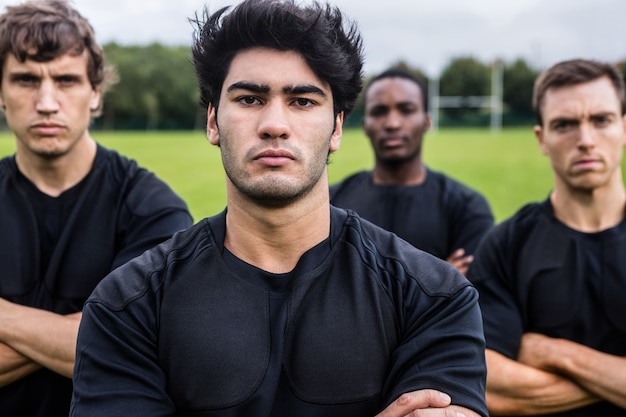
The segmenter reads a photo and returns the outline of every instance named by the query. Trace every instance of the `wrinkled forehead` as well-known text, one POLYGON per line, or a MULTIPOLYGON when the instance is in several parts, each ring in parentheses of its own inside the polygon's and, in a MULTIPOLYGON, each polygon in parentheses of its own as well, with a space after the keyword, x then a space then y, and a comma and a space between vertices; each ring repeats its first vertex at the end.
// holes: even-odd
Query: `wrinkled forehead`
POLYGON ((546 90, 541 105, 541 110, 545 118, 549 118, 561 116, 581 116, 585 114, 622 114, 622 102, 618 92, 610 80, 606 76, 595 80, 566 86, 552 87, 546 90))

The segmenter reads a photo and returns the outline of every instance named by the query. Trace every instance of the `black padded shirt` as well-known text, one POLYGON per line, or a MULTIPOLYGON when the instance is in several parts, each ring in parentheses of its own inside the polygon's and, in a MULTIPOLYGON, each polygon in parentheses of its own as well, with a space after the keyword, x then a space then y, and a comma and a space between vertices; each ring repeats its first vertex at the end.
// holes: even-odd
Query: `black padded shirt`
POLYGON ((306 253, 292 273, 275 275, 242 263, 224 250, 225 213, 202 221, 110 274, 96 289, 85 305, 78 341, 72 416, 229 416, 373 416, 403 392, 432 387, 450 393, 453 402, 486 414, 484 399, 484 341, 476 291, 456 269, 346 210, 331 208, 331 237, 306 253))
MULTIPOLYGON (((113 269, 153 246, 169 238, 174 232, 191 226, 192 220, 185 204, 170 188, 151 173, 138 167, 135 162, 99 146, 92 170, 83 181, 57 198, 52 198, 43 194, 18 171, 14 157, 6 157, 0 163, 0 297, 16 303, 64 314, 78 312, 97 283, 113 269)), ((72 390, 71 379, 43 369, 0 389, 0 416, 68 416, 72 390)))
POLYGON ((370 171, 365 171, 352 175, 341 182, 330 187, 331 204, 356 211, 362 217, 396 234, 418 248, 445 260, 457 249, 464 247, 466 254, 473 254, 483 236, 495 223, 490 207, 482 195, 466 186, 436 171, 428 170, 425 182, 419 185, 408 186, 400 185, 379 185, 372 182, 370 171))
MULTIPOLYGON (((487 236, 476 254, 467 276, 480 292, 480 303, 483 314, 487 347, 513 359, 517 356, 523 334, 527 332, 541 333, 551 337, 568 339, 612 355, 626 356, 626 263, 623 256, 626 251, 626 221, 613 228, 596 233, 583 233, 570 229, 555 218, 550 201, 526 205, 516 215, 500 224, 487 236)), ((557 416, 626 416, 626 411, 606 402, 560 414, 557 416)))

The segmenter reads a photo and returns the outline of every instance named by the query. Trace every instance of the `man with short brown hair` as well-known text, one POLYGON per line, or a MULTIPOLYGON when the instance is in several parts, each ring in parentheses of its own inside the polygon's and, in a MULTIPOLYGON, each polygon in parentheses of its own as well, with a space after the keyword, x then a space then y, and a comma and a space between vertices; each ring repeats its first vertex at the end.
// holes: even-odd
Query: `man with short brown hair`
POLYGON ((534 100, 538 123, 534 130, 541 150, 550 160, 554 175, 554 187, 547 201, 527 205, 486 236, 467 275, 479 290, 487 343, 487 403, 492 415, 626 416, 626 312, 624 298, 626 291, 626 264, 623 259, 626 248, 626 198, 621 167, 626 135, 624 83, 618 71, 610 64, 578 59, 555 64, 537 79, 534 100))
POLYGON ((0 413, 4 416, 66 416, 69 411, 77 333, 83 304, 97 283, 110 271, 193 223, 184 202, 164 183, 132 161, 97 144, 88 131, 91 120, 101 110, 104 88, 111 80, 104 64, 103 53, 88 22, 65 1, 39 1, 8 7, 0 17, 0 103, 16 142, 16 154, 0 160, 0 413))

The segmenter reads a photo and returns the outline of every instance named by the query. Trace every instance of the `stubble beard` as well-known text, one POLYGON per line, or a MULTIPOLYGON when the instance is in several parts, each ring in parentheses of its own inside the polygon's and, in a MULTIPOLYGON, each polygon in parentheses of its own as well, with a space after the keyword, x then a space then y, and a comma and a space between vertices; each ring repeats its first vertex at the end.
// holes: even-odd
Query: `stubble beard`
POLYGON ((306 165, 297 178, 283 173, 278 169, 273 172, 267 172, 258 177, 240 168, 232 154, 222 146, 222 155, 225 172, 229 180, 239 192, 249 200, 266 207, 284 207, 302 199, 310 193, 318 183, 326 168, 328 159, 328 154, 318 158, 310 164, 306 165))

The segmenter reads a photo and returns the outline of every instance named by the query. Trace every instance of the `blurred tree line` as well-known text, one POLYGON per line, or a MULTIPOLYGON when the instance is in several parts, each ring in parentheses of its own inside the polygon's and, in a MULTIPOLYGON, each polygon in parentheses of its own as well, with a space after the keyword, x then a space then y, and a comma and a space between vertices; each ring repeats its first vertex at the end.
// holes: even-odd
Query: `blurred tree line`
MULTIPOLYGON (((129 129, 133 130, 202 129, 205 123, 205 110, 199 108, 196 78, 192 65, 189 47, 183 46, 178 47, 166 46, 157 43, 145 46, 122 46, 114 43, 104 45, 107 62, 118 70, 119 80, 106 95, 103 115, 95 121, 95 129, 129 129)), ((531 99, 533 82, 538 72, 521 58, 511 63, 505 63, 503 69, 503 100, 505 104, 503 124, 532 123, 531 99)), ((459 57, 451 60, 440 76, 439 93, 443 96, 487 96, 491 94, 491 66, 471 57, 459 57)), ((446 108, 441 110, 440 125, 489 125, 489 109, 464 107, 446 108)), ((362 120, 363 108, 361 97, 354 112, 347 121, 348 125, 358 126, 362 120)), ((403 61, 391 65, 401 66, 414 72, 428 82, 424 72, 417 68, 412 68, 403 61)))
MULTIPOLYGON (((124 46, 114 43, 107 43, 104 47, 107 62, 116 69, 119 80, 105 95, 103 115, 94 121, 93 129, 116 130, 179 130, 204 129, 207 110, 200 108, 196 77, 192 66, 190 48, 186 46, 167 46, 156 43, 148 45, 124 46)), ((502 125, 508 126, 534 123, 531 101, 533 84, 539 70, 523 59, 517 59, 511 62, 501 62, 503 109, 502 125)), ((471 56, 461 56, 452 59, 439 75, 438 88, 440 96, 484 97, 492 95, 492 63, 485 63, 471 56)), ((457 108, 441 108, 439 115, 439 126, 489 126, 490 107, 471 107, 461 103, 457 108)), ((360 126, 363 114, 363 102, 361 96, 353 113, 346 121, 348 126, 360 126)), ((422 70, 401 61, 389 65, 404 67, 424 79, 426 83, 431 82, 422 70)), ((626 59, 617 63, 626 78, 626 59)), ((0 129, 3 125, 3 118, 0 113, 0 129)), ((367 74, 366 83, 373 74, 367 74)))
POLYGON ((117 72, 118 80, 105 95, 103 113, 101 117, 95 120, 95 128, 125 130, 187 130, 201 127, 203 117, 200 111, 197 83, 191 60, 190 48, 186 46, 166 46, 156 43, 145 46, 124 46, 114 43, 109 43, 104 46, 106 60, 117 72))
MULTIPOLYGON (((495 94, 492 90, 493 63, 485 63, 471 56, 461 56, 452 59, 442 71, 437 81, 439 96, 457 99, 455 107, 441 107, 439 113, 439 125, 444 127, 461 126, 490 126, 491 109, 487 104, 489 95, 495 94), (477 104, 482 101, 484 106, 477 104)), ((519 58, 511 62, 499 62, 502 82, 502 122, 504 126, 526 125, 534 123, 534 114, 532 108, 532 93, 534 81, 539 74, 540 70, 536 69, 523 59, 519 58)), ((403 60, 389 66, 404 68, 422 79, 432 93, 433 82, 421 68, 412 67, 403 60)), ((361 95, 354 115, 362 118, 363 110, 363 97, 361 95)), ((434 112, 432 96, 429 104, 431 113, 434 112)), ((370 78, 365 80, 366 85, 370 78)))

